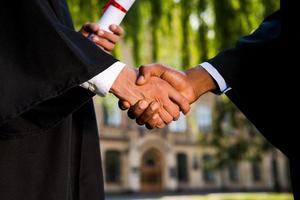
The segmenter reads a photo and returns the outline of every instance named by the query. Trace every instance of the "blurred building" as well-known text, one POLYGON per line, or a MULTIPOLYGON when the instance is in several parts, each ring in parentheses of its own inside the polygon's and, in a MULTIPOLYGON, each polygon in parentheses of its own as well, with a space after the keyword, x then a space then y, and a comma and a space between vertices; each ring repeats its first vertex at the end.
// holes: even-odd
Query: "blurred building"
POLYGON ((214 104, 214 96, 210 95, 206 95, 193 107, 192 112, 186 117, 182 117, 166 129, 150 131, 137 125, 127 117, 126 113, 119 110, 117 106, 117 101, 112 98, 105 98, 105 102, 101 99, 95 99, 95 107, 100 134, 101 149, 103 164, 103 169, 105 176, 105 188, 108 193, 139 192, 145 193, 187 191, 271 191, 276 188, 282 190, 289 190, 290 186, 289 181, 289 172, 287 159, 278 151, 271 151, 265 154, 261 160, 256 162, 245 161, 229 166, 225 169, 221 170, 213 170, 205 167, 205 163, 209 162, 212 158, 211 153, 213 149, 201 147, 198 142, 199 138, 199 134, 209 134, 212 130, 212 111, 214 104))

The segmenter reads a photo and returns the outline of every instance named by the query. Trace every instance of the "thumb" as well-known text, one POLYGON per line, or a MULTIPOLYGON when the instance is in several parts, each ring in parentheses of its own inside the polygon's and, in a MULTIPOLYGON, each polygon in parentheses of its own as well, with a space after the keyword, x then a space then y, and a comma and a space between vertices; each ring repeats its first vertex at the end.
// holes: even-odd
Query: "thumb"
POLYGON ((139 69, 139 76, 136 82, 137 85, 142 85, 146 84, 150 79, 152 75, 153 76, 160 77, 163 73, 164 72, 163 68, 161 68, 160 64, 152 64, 150 65, 142 65, 139 69))
POLYGON ((144 85, 145 84, 150 80, 151 76, 151 72, 150 67, 142 66, 139 69, 139 73, 138 77, 139 76, 136 82, 136 84, 140 85, 144 85))

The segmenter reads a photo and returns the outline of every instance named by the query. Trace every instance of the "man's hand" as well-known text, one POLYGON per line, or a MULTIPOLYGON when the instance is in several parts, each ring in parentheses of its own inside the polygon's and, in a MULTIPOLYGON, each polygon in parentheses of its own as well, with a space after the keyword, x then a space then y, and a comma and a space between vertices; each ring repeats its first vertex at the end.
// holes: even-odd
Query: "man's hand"
MULTIPOLYGON (((188 100, 190 104, 196 101, 200 96, 209 91, 216 89, 216 85, 212 77, 208 74, 206 70, 198 66, 183 72, 174 69, 160 64, 151 64, 142 66, 139 70, 139 77, 137 81, 137 85, 142 85, 148 82, 150 78, 154 76, 162 79, 166 81, 179 92, 188 100)), ((145 123, 145 120, 153 115, 154 112, 149 109, 140 110, 138 114, 134 115, 141 124, 145 123)), ((119 102, 120 108, 124 110, 130 108, 129 103, 125 101, 119 102)))
POLYGON ((173 120, 177 120, 180 115, 180 109, 186 114, 190 108, 188 100, 186 99, 165 81, 157 77, 149 77, 146 84, 140 85, 136 85, 136 83, 138 72, 131 68, 125 67, 120 74, 114 83, 110 91, 121 100, 127 102, 131 105, 134 105, 129 113, 129 117, 133 118, 142 114, 145 109, 149 110, 150 115, 145 115, 142 122, 137 119, 137 124, 146 124, 148 128, 161 127, 172 122, 173 120))
POLYGON ((172 86, 179 92, 188 99, 190 103, 192 103, 196 100, 198 96, 197 91, 193 86, 192 80, 189 79, 188 75, 184 72, 179 71, 164 65, 160 64, 151 64, 147 65, 144 65, 139 68, 139 77, 136 83, 139 85, 142 85, 148 82, 150 78, 154 76, 162 79, 166 81, 172 86))
POLYGON ((97 46, 101 47, 108 52, 110 52, 111 53, 114 48, 116 44, 120 39, 120 38, 124 36, 124 31, 122 28, 122 27, 116 25, 112 25, 109 27, 112 32, 112 33, 105 31, 100 28, 98 24, 94 23, 87 23, 81 28, 80 32, 84 35, 83 36, 87 37, 91 34, 93 34, 92 40, 97 46))
POLYGON ((166 81, 179 92, 188 99, 191 104, 197 100, 201 96, 209 91, 216 89, 216 85, 213 79, 207 71, 200 66, 195 67, 191 69, 184 71, 179 71, 175 69, 162 64, 151 64, 147 65, 144 65, 139 68, 139 77, 136 84, 141 85, 147 83, 151 76, 155 76, 160 78, 166 81))

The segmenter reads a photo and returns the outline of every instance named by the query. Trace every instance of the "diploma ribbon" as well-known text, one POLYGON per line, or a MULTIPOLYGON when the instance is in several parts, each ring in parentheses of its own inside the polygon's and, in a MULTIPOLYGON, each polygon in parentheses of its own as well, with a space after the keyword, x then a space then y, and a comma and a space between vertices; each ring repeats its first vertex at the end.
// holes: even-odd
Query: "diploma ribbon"
POLYGON ((109 2, 104 5, 106 6, 104 6, 102 11, 105 12, 108 8, 109 6, 113 6, 121 11, 125 13, 127 13, 127 11, 124 7, 114 0, 109 0, 109 2))

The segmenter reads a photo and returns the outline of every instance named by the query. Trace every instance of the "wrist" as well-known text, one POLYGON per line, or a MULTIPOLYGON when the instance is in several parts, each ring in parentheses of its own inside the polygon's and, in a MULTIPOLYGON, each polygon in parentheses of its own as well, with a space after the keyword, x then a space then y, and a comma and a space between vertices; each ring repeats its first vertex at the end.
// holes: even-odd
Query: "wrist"
POLYGON ((129 69, 128 68, 130 67, 125 66, 121 71, 112 85, 109 91, 111 93, 116 94, 114 95, 121 93, 122 89, 120 86, 122 85, 122 81, 124 81, 124 77, 126 77, 126 73, 127 75, 129 69))
POLYGON ((194 90, 197 99, 202 95, 208 92, 210 92, 218 88, 214 80, 211 76, 204 68, 198 66, 191 69, 185 71, 185 73, 187 76, 194 90))

